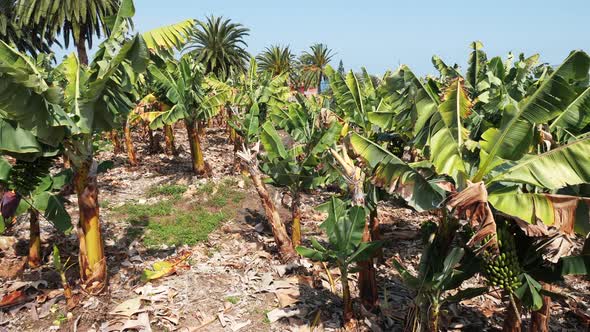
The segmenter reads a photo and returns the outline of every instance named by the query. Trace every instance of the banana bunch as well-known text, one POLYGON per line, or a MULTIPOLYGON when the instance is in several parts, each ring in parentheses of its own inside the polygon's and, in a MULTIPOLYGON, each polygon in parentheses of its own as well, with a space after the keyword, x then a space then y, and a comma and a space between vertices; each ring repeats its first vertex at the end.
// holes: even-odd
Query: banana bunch
MULTIPOLYGON (((484 268, 484 272, 488 281, 491 286, 500 287, 511 293, 522 285, 519 277, 522 271, 518 259, 514 237, 509 231, 505 225, 498 225, 497 232, 498 245, 499 249, 499 254, 495 254, 490 251, 484 251, 482 255, 484 268)), ((485 239, 485 242, 491 240, 491 235, 485 239)))
POLYGON ((31 193, 48 174, 53 163, 53 158, 41 157, 31 162, 20 160, 18 160, 12 168, 10 175, 10 184, 13 190, 23 195, 27 195, 31 193))

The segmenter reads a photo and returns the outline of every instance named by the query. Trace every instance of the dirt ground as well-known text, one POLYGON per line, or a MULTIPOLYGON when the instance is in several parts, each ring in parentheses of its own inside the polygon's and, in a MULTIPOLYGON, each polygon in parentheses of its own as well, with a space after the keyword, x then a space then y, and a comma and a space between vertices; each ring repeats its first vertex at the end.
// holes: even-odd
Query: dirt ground
MULTIPOLYGON (((22 290, 27 296, 23 303, 0 310, 0 331, 120 331, 124 329, 149 331, 339 331, 342 323, 340 297, 331 290, 323 266, 304 261, 297 265, 284 265, 278 260, 271 232, 265 221, 257 194, 242 175, 236 173, 233 164, 233 147, 227 143, 227 133, 221 128, 208 129, 204 144, 205 157, 211 168, 211 177, 204 179, 191 176, 188 148, 183 127, 177 127, 176 143, 180 153, 172 158, 161 153, 148 154, 146 140, 135 133, 136 146, 141 165, 135 168, 128 167, 125 154, 115 155, 107 147, 97 155, 99 160, 114 160, 114 167, 99 177, 102 222, 108 260, 109 292, 102 297, 87 297, 74 287, 78 305, 69 311, 60 289, 59 277, 50 264, 51 245, 56 243, 63 255, 68 254, 76 262, 77 242, 75 235, 64 236, 56 233, 49 223, 42 221, 42 235, 45 263, 40 269, 21 269, 27 246, 28 224, 25 216, 0 241, 1 278, 0 296, 16 289, 22 290), (209 183, 218 184, 227 179, 233 179, 237 190, 244 193, 242 200, 229 208, 236 211, 204 240, 194 245, 147 247, 142 242, 144 234, 129 235, 136 229, 117 212, 117 208, 130 202, 141 205, 159 201, 161 197, 148 195, 150 188, 165 184, 179 184, 189 188, 180 198, 186 206, 204 204, 198 197, 198 188, 209 183), (174 274, 145 283, 140 278, 143 270, 152 267, 152 263, 186 255, 174 274)), ((384 261, 378 268, 381 308, 377 314, 364 311, 355 302, 360 331, 403 331, 404 318, 413 298, 413 291, 405 287, 391 262, 398 258, 413 272, 417 267, 422 247, 419 232, 421 222, 437 218, 431 214, 420 214, 393 202, 383 202, 378 208, 385 244, 384 261)), ((492 293, 443 308, 443 327, 450 331, 494 331, 500 329, 505 305, 496 294, 492 293)), ((581 331, 585 329, 579 317, 587 317, 590 297, 589 282, 575 277, 558 286, 558 291, 568 298, 553 304, 551 327, 553 331, 581 331)), ((303 195, 303 237, 323 237, 319 227, 325 217, 314 210, 314 206, 325 201, 331 194, 327 192, 303 195)), ((75 220, 76 200, 70 196, 69 210, 75 220)), ((67 271, 71 282, 76 281, 77 265, 67 271)), ((466 283, 470 286, 482 284, 482 280, 474 278, 466 283)), ((284 220, 289 220, 288 209, 280 207, 284 220)), ((281 189, 271 189, 279 202, 281 189)), ((332 275, 338 279, 337 268, 329 266, 332 275)), ((356 293, 356 283, 353 277, 352 288, 356 293)))

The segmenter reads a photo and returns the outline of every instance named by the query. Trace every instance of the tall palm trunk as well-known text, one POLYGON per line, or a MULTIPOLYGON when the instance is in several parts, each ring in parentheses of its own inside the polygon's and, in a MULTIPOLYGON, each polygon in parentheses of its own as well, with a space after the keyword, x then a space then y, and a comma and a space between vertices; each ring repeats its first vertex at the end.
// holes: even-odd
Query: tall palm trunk
POLYGON ((28 263, 29 267, 34 268, 41 266, 41 244, 40 233, 39 216, 39 212, 35 209, 31 208, 29 209, 30 221, 30 233, 29 246, 28 263))
POLYGON ((205 175, 207 172, 207 167, 204 158, 201 146, 200 138, 198 133, 197 122, 193 120, 185 120, 185 124, 188 136, 189 144, 191 152, 191 159, 193 172, 198 175, 205 175))
POLYGON ((291 228, 292 235, 291 237, 293 248, 295 248, 301 244, 301 211, 300 194, 298 190, 294 190, 292 193, 292 230, 291 228))
POLYGON ((78 233, 80 250, 79 257, 79 261, 81 280, 86 291, 92 294, 97 294, 103 291, 107 285, 107 271, 106 260, 104 254, 104 245, 101 230, 99 215, 97 177, 97 163, 93 160, 92 153, 84 159, 74 163, 74 185, 78 199, 79 213, 79 223, 77 233, 78 233))
POLYGON ((173 127, 170 125, 166 125, 164 126, 165 138, 166 154, 170 156, 176 154, 176 150, 174 141, 175 139, 173 131, 173 127))
POLYGON ((128 120, 127 120, 125 124, 124 130, 125 144, 127 152, 129 162, 131 166, 137 166, 138 163, 135 150, 134 147, 131 134, 131 126, 128 120))
POLYGON ((317 90, 317 94, 320 95, 321 93, 321 86, 323 75, 322 76, 322 71, 321 71, 322 69, 320 68, 319 78, 318 81, 317 90))
POLYGON ((75 43, 76 45, 79 62, 83 65, 87 66, 89 62, 85 42, 85 31, 82 29, 79 34, 77 41, 75 43))

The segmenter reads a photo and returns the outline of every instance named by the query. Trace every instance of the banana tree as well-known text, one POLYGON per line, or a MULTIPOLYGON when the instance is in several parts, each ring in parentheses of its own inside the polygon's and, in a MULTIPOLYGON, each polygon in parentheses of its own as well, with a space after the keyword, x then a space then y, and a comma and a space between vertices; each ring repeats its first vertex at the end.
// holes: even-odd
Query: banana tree
MULTIPOLYGON (((254 103, 249 112, 244 115, 244 120, 241 127, 235 126, 236 130, 243 141, 241 150, 236 153, 245 167, 252 182, 259 196, 267 218, 271 227, 274 239, 279 251, 282 261, 289 261, 294 260, 297 256, 294 247, 283 222, 263 180, 263 174, 261 171, 259 160, 260 144, 260 133, 262 129, 260 125, 260 116, 258 104, 254 103)), ((270 146, 269 151, 278 151, 278 148, 273 150, 270 146)), ((272 144, 269 140, 266 144, 272 144)))
POLYGON ((301 244, 301 192, 321 186, 325 182, 326 176, 322 171, 321 160, 329 148, 339 140, 342 126, 336 121, 325 125, 327 129, 322 128, 317 121, 319 117, 319 109, 310 107, 310 101, 305 100, 303 96, 298 96, 299 102, 290 104, 288 110, 274 108, 269 117, 274 119, 279 128, 283 128, 289 137, 287 139, 293 140, 292 146, 285 146, 280 136, 272 122, 268 121, 261 128, 260 137, 265 153, 262 159, 262 171, 271 178, 274 185, 281 186, 289 188, 292 200, 291 208, 292 212, 292 234, 291 238, 294 248, 301 244))
POLYGON ((43 143, 52 146, 63 144, 74 169, 74 185, 78 198, 80 217, 78 232, 80 243, 80 270, 83 288, 90 293, 98 293, 106 288, 106 262, 99 218, 98 192, 96 179, 97 165, 93 158, 92 139, 94 133, 111 130, 115 125, 115 119, 120 113, 131 108, 130 92, 137 75, 147 66, 148 50, 144 39, 140 34, 127 39, 127 20, 134 15, 133 1, 124 0, 116 16, 111 22, 111 35, 100 46, 90 67, 82 66, 75 55, 68 56, 50 75, 34 63, 30 58, 0 41, 0 117, 17 123, 24 129, 29 130, 43 143))
MULTIPOLYGON (((533 94, 518 103, 513 101, 500 110, 502 115, 501 125, 484 131, 479 142, 470 139, 466 123, 474 109, 461 77, 450 81, 441 101, 434 99, 431 94, 423 93, 431 98, 428 107, 435 110, 426 122, 429 133, 428 142, 429 159, 436 173, 451 177, 459 190, 447 204, 460 216, 471 216, 467 219, 477 231, 467 244, 471 248, 479 246, 478 252, 491 251, 492 258, 501 252, 496 236, 495 211, 516 217, 524 222, 518 224, 529 234, 544 238, 550 235, 547 229, 533 227, 538 220, 562 233, 571 234, 576 231, 586 234, 588 230, 588 216, 575 211, 585 211, 588 200, 582 197, 556 194, 558 190, 569 186, 590 182, 590 176, 583 165, 589 162, 590 139, 583 135, 572 142, 538 155, 532 140, 535 124, 544 124, 558 118, 579 95, 578 88, 587 84, 590 59, 585 53, 578 51, 573 53, 554 72, 543 80, 533 94)), ((385 169, 392 159, 390 155, 387 163, 376 163, 377 169, 385 169)), ((390 181, 384 181, 383 185, 396 184, 394 176, 390 181)), ((568 250, 558 245, 558 253, 562 254, 568 250)), ((508 296, 518 296, 519 292, 509 291, 508 296)), ((374 156, 364 153, 365 158, 376 160, 374 156)), ((362 150, 362 145, 356 149, 362 150)))
POLYGON ((42 143, 32 133, 7 120, 0 119, 0 127, 2 131, 0 138, 0 162, 1 166, 0 179, 6 190, 0 202, 3 220, 0 220, 0 232, 4 232, 5 226, 4 220, 9 220, 16 215, 28 213, 30 225, 29 252, 28 261, 30 267, 38 267, 41 262, 41 247, 39 221, 39 212, 44 212, 43 217, 55 224, 58 229, 63 232, 69 231, 71 227, 70 218, 63 206, 63 202, 56 194, 66 182, 69 171, 65 171, 52 177, 49 173, 54 158, 60 151, 42 143), (3 156, 9 156, 15 161, 11 164, 3 156))
MULTIPOLYGON (((34 268, 39 267, 42 259, 40 229, 39 224, 41 216, 55 225, 58 231, 68 234, 71 230, 71 219, 64 206, 63 198, 59 196, 59 192, 62 188, 71 179, 71 170, 66 170, 53 176, 48 173, 52 165, 54 157, 41 156, 29 161, 30 155, 21 159, 16 159, 15 165, 11 165, 6 177, 0 180, 4 182, 9 191, 4 194, 1 204, 3 218, 7 219, 17 215, 25 214, 29 215, 30 230, 28 260, 29 267, 34 268)), ((11 153, 12 157, 19 158, 18 154, 11 153)), ((55 151, 44 154, 55 155, 55 151)), ((2 230, 4 224, 2 221, 2 230)))
POLYGON ((366 220, 367 211, 363 206, 353 205, 349 202, 344 201, 332 196, 331 200, 318 209, 328 213, 328 217, 320 227, 328 234, 329 246, 327 247, 322 246, 316 239, 311 238, 312 248, 303 247, 301 246, 297 247, 297 252, 303 256, 318 261, 335 263, 338 267, 340 271, 341 277, 343 305, 343 318, 345 326, 349 327, 354 317, 351 294, 349 284, 349 273, 351 273, 351 265, 368 259, 372 257, 377 249, 382 245, 378 242, 371 242, 363 241, 363 236, 366 220))
MULTIPOLYGON (((234 145, 234 153, 238 153, 244 144, 247 148, 258 139, 252 136, 257 136, 258 131, 252 132, 245 123, 251 123, 248 119, 252 117, 252 112, 254 109, 259 118, 257 124, 264 123, 269 109, 275 108, 286 108, 287 102, 290 95, 287 83, 288 78, 287 74, 275 76, 273 77, 271 73, 258 71, 258 66, 254 58, 251 58, 248 71, 235 74, 228 80, 224 82, 212 77, 207 77, 207 84, 216 89, 226 91, 224 103, 227 111, 228 117, 227 121, 230 139, 234 145), (248 138, 248 132, 252 133, 248 138)), ((238 162, 236 166, 240 166, 238 162)))
POLYGON ((169 60, 167 68, 163 70, 153 65, 149 66, 149 71, 154 80, 166 91, 166 96, 174 105, 167 111, 155 117, 150 124, 150 128, 157 128, 172 124, 180 120, 184 120, 189 140, 193 172, 198 175, 208 175, 209 167, 205 162, 200 139, 198 134, 199 126, 203 126, 210 119, 218 113, 227 92, 223 90, 218 90, 216 86, 207 86, 203 72, 203 67, 188 56, 184 56, 178 61, 169 60))
MULTIPOLYGON (((128 155, 131 165, 137 164, 137 160, 135 154, 132 140, 131 139, 131 126, 139 124, 146 128, 146 132, 143 134, 148 134, 150 151, 153 153, 159 150, 160 148, 158 144, 154 139, 154 135, 152 129, 150 126, 151 122, 159 116, 169 111, 171 107, 153 94, 151 93, 145 96, 139 101, 134 109, 127 117, 125 130, 129 132, 129 133, 125 135, 129 137, 126 143, 128 150, 128 155)), ((176 150, 174 143, 174 135, 172 125, 168 124, 164 124, 165 148, 165 152, 169 155, 174 155, 176 150)))
MULTIPOLYGON (((340 74, 328 65, 325 69, 325 73, 329 81, 334 98, 333 110, 345 123, 346 132, 349 126, 351 130, 357 132, 366 138, 374 138, 381 132, 371 121, 372 114, 389 114, 392 107, 389 98, 383 96, 379 91, 379 86, 375 87, 372 79, 366 70, 362 69, 362 79, 358 77, 351 71, 345 76, 340 74)), ((356 162, 347 156, 344 148, 341 152, 332 149, 331 154, 338 165, 336 169, 340 171, 348 183, 353 202, 359 205, 365 205, 369 207, 369 212, 365 233, 363 237, 365 241, 380 240, 379 225, 377 214, 378 191, 370 182, 372 169, 356 162)), ((361 268, 359 275, 359 286, 363 303, 369 308, 374 308, 378 302, 375 266, 371 260, 360 264, 361 268)))

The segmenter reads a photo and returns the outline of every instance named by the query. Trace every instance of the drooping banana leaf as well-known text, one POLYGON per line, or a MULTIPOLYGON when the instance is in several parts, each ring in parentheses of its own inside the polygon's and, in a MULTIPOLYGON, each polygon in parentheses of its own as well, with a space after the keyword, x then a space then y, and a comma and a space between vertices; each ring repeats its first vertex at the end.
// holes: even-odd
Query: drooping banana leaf
POLYGON ((585 138, 554 149, 539 155, 528 156, 516 162, 508 162, 496 168, 500 170, 486 183, 503 182, 524 183, 547 189, 554 190, 559 189, 568 185, 573 185, 590 182, 590 145, 590 138, 585 138))
POLYGON ((507 187, 498 190, 490 191, 488 197, 490 204, 496 209, 502 212, 519 218, 531 224, 535 224, 537 220, 541 220, 545 225, 554 227, 563 232, 570 234, 574 232, 585 235, 590 231, 590 221, 588 211, 588 207, 590 203, 590 199, 581 197, 540 193, 524 193, 517 187, 507 187))
POLYGON ((33 197, 33 206, 43 212, 44 217, 48 220, 52 222, 59 231, 69 233, 72 229, 71 218, 64 206, 63 201, 60 197, 49 192, 45 191, 38 194, 33 197))
POLYGON ((443 199, 441 193, 418 172, 396 156, 375 143, 366 138, 353 132, 350 137, 350 141, 354 151, 358 154, 374 169, 373 180, 376 185, 382 187, 390 193, 397 193, 405 199, 409 205, 419 211, 423 211, 437 208, 443 199))
POLYGON ((263 146, 269 160, 279 159, 287 159, 288 155, 286 150, 278 133, 274 127, 271 122, 267 122, 262 125, 260 136, 260 140, 263 146))
POLYGON ((34 159, 36 156, 40 156, 43 150, 36 137, 29 131, 25 130, 14 124, 0 118, 0 149, 5 153, 7 152, 22 155, 28 155, 29 157, 34 159))

